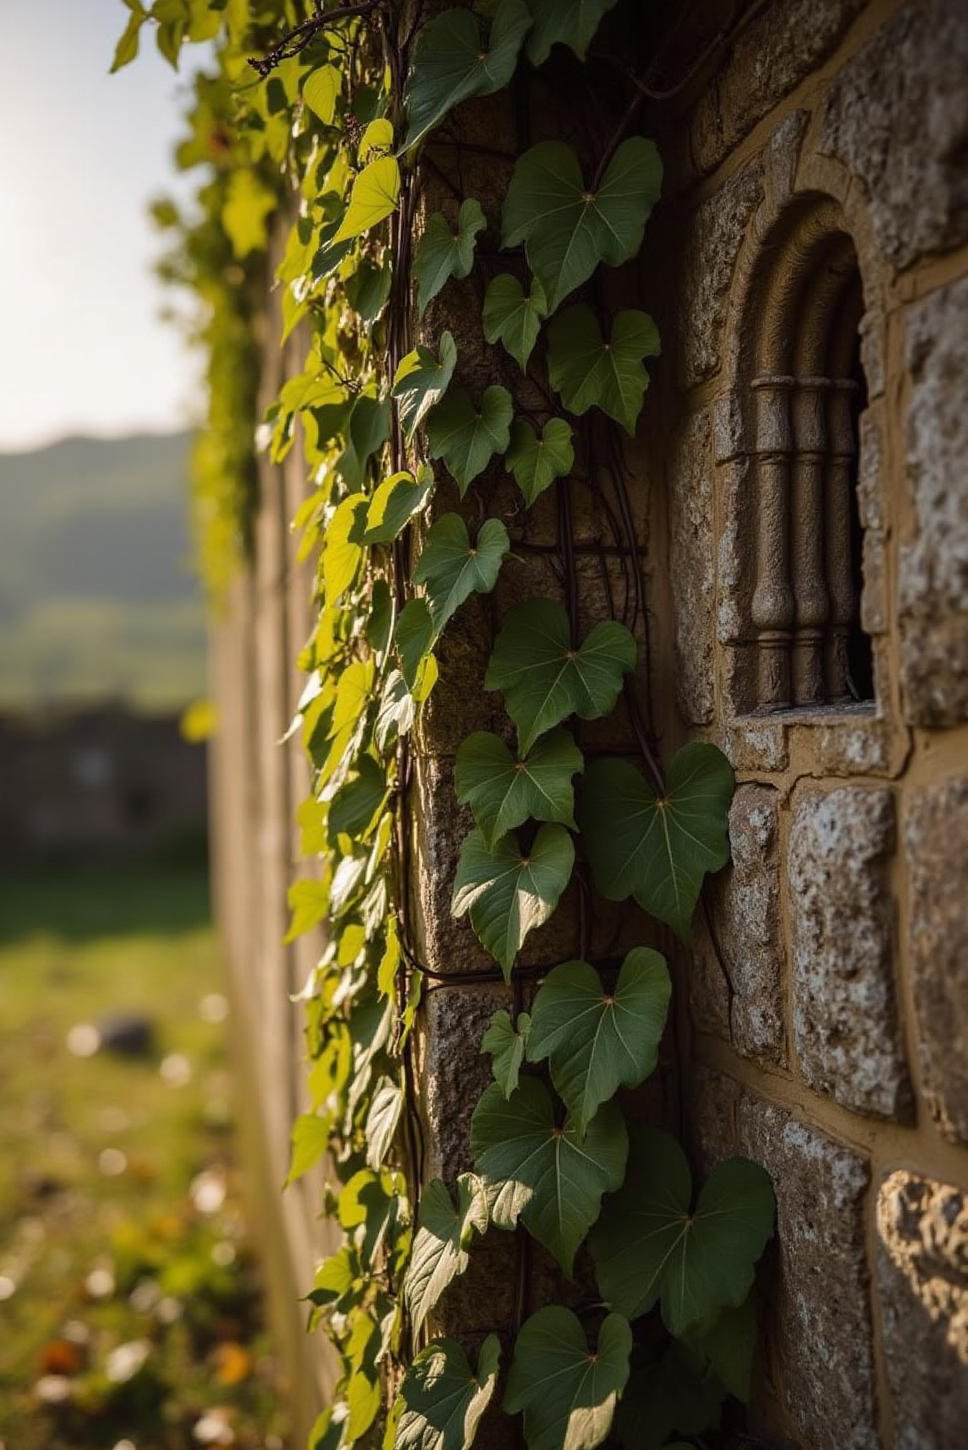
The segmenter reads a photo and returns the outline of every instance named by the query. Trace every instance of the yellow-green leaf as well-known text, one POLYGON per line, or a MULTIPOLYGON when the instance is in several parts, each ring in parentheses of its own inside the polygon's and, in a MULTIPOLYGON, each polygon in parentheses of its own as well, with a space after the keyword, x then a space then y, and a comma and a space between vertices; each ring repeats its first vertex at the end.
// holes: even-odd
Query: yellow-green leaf
POLYGON ((339 228, 332 239, 333 243, 353 239, 385 219, 396 209, 400 186, 399 165, 394 157, 384 155, 367 164, 354 181, 346 214, 339 228))

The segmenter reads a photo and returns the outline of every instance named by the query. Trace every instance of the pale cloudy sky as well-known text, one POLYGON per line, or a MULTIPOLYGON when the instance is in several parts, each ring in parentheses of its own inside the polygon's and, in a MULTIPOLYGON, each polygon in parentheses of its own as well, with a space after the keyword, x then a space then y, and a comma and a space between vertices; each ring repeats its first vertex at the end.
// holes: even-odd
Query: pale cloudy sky
POLYGON ((159 55, 146 28, 138 60, 114 76, 107 75, 115 43, 128 13, 119 0, 0 0, 0 410, 0 451, 32 446, 68 433, 120 434, 141 429, 171 430, 183 425, 197 401, 194 363, 176 332, 157 318, 165 296, 150 267, 164 243, 146 218, 146 201, 173 188, 171 151, 178 129, 184 83, 159 55))

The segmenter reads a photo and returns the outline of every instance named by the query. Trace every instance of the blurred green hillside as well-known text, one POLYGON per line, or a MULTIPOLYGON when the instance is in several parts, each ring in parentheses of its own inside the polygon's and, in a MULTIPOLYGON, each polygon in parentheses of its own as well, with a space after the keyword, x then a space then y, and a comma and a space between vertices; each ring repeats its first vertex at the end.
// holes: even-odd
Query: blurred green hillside
POLYGON ((186 501, 189 434, 103 439, 72 437, 32 452, 0 454, 0 708, 31 707, 54 700, 86 701, 111 696, 145 708, 177 707, 205 689, 205 630, 203 597, 192 572, 186 501))

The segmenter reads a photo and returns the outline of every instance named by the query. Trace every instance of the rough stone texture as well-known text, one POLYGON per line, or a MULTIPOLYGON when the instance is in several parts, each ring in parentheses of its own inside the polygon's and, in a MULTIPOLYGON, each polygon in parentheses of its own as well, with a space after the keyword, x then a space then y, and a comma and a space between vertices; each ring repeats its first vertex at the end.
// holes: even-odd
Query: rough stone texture
POLYGON ((881 1183, 877 1205, 878 1248, 875 1278, 881 1309, 887 1377, 893 1402, 894 1444, 900 1450, 946 1450, 963 1442, 968 1418, 968 1209, 964 1193, 953 1186, 899 1169, 881 1183))
POLYGON ((713 891, 713 919, 723 966, 717 963, 713 949, 702 952, 703 970, 698 978, 706 1012, 723 1015, 723 1005, 730 1011, 730 1037, 738 1053, 779 1064, 785 1060, 782 990, 783 950, 779 918, 778 795, 771 787, 749 784, 738 787, 730 809, 729 832, 733 865, 715 880, 713 891))
POLYGON ((906 720, 917 725, 950 725, 968 719, 968 476, 964 467, 968 449, 968 410, 965 406, 964 380, 968 327, 968 278, 963 278, 914 305, 907 314, 906 361, 914 379, 907 421, 906 458, 916 520, 916 537, 900 549, 899 606, 902 630, 901 666, 906 720))
POLYGON ((464 985, 425 991, 424 1013, 425 1031, 421 1043, 420 1084, 425 1122, 430 1130, 427 1136, 426 1178, 439 1176, 452 1186, 459 1174, 472 1168, 469 1132, 471 1115, 482 1093, 491 1080, 490 1056, 480 1053, 480 1042, 494 1012, 501 1008, 512 1010, 512 992, 500 985, 464 985))
POLYGON ((770 720, 765 717, 748 717, 732 724, 728 731, 725 752, 736 770, 779 772, 786 768, 788 757, 787 726, 778 720, 770 720))
POLYGON ((893 796, 889 790, 846 787, 825 793, 811 792, 799 797, 790 832, 788 871, 794 934, 794 1032, 801 1073, 810 1085, 855 1111, 893 1117, 907 1105, 908 1081, 899 1040, 891 965, 893 908, 887 876, 887 861, 894 848, 893 796))
POLYGON ((740 1100, 737 1113, 740 1150, 765 1166, 772 1178, 777 1199, 778 1241, 776 1282, 771 1287, 768 1321, 763 1337, 769 1358, 767 1375, 802 1444, 813 1450, 875 1450, 879 1442, 875 1424, 873 1349, 864 1248, 864 1197, 870 1174, 864 1159, 784 1111, 747 1094, 740 1100))
POLYGON ((715 82, 701 98, 694 115, 691 140, 694 165, 703 173, 713 170, 756 123, 831 53, 866 0, 782 0, 766 7, 739 36, 715 82))
POLYGON ((677 702, 683 718, 692 725, 706 723, 712 718, 714 702, 713 622, 715 578, 713 542, 713 496, 710 455, 710 419, 708 410, 691 417, 679 438, 670 473, 670 558, 675 624, 677 702))
POLYGON ((722 187, 700 205, 688 233, 679 292, 680 379, 688 387, 715 373, 719 369, 722 347, 722 330, 734 265, 751 216, 763 194, 763 162, 758 159, 727 180, 722 187))
POLYGON ((860 520, 863 530, 863 585, 861 597, 861 625, 868 635, 883 634, 888 627, 885 520, 883 494, 883 454, 881 430, 875 417, 869 411, 861 418, 857 495, 860 520))
POLYGON ((904 841, 909 874, 909 963, 919 1029, 919 1048, 923 1086, 931 1112, 948 1138, 968 1142, 968 1060, 964 1051, 968 1035, 968 914, 965 909, 965 863, 968 858, 968 777, 963 776, 920 790, 912 796, 906 814, 904 841))
POLYGON ((821 149, 864 181, 877 245, 885 257, 900 269, 926 253, 956 246, 968 236, 968 176, 963 161, 968 138, 968 90, 963 82, 968 66, 968 20, 962 0, 911 0, 842 70, 831 89, 824 118, 821 149))

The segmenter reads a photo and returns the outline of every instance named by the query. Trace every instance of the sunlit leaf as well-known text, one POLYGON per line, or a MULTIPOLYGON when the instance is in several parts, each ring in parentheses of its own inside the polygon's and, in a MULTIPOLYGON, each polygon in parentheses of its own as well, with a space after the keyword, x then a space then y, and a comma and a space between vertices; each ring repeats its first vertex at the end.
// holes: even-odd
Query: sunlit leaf
POLYGON ((325 605, 329 606, 336 603, 355 581, 363 556, 362 539, 368 503, 364 494, 355 493, 346 497, 337 507, 326 529, 322 563, 325 605))
POLYGON ((582 769, 583 759, 572 738, 565 729, 555 729, 539 739, 524 758, 515 758, 502 739, 489 732, 474 732, 459 745, 456 758, 455 783, 458 801, 470 806, 487 844, 530 819, 559 823, 574 829, 572 777, 582 769))
POLYGON ((408 440, 432 407, 438 404, 448 389, 457 359, 457 350, 451 333, 446 331, 441 334, 439 345, 440 353, 439 361, 430 348, 420 343, 402 359, 395 372, 391 395, 398 401, 401 424, 408 440))
POLYGON ((366 836, 368 827, 373 823, 386 797, 387 786, 383 770, 371 756, 364 756, 360 759, 355 776, 336 792, 330 804, 328 819, 328 836, 330 845, 335 845, 337 836, 342 833, 355 837, 366 836))
POLYGON ((263 250, 267 244, 268 219, 277 205, 275 194, 265 186, 254 170, 246 168, 232 171, 229 180, 227 197, 222 214, 222 223, 236 258, 243 259, 253 252, 263 250))
POLYGON ((334 66, 326 64, 315 69, 308 75, 303 83, 302 92, 304 102, 324 125, 329 126, 333 124, 336 102, 340 90, 341 80, 339 70, 334 66))
POLYGON ((366 1159, 368 1166, 375 1171, 380 1169, 385 1161, 398 1126, 403 1108, 403 1094, 400 1086, 387 1077, 382 1077, 378 1083, 371 1100, 365 1126, 365 1134, 367 1146, 366 1159))
POLYGON ((291 1131, 291 1160, 286 1182, 287 1186, 300 1178, 320 1161, 328 1149, 332 1125, 330 1117, 313 1114, 302 1114, 296 1118, 291 1131))
POLYGON ((334 244, 353 239, 376 225, 394 212, 398 203, 400 184, 399 164, 393 156, 381 156, 367 163, 354 181, 346 213, 332 240, 334 244))
POLYGON ((458 1200, 456 1208, 445 1183, 435 1178, 422 1189, 417 1229, 405 1282, 405 1297, 415 1333, 419 1330, 426 1316, 433 1308, 452 1279, 465 1271, 469 1262, 468 1249, 474 1233, 483 1234, 488 1226, 488 1209, 483 1187, 475 1175, 464 1173, 457 1180, 458 1200))
POLYGON ((476 936, 499 963, 507 980, 517 954, 530 931, 545 922, 553 912, 571 876, 575 851, 570 835, 561 825, 543 824, 525 855, 514 833, 499 838, 490 849, 480 829, 472 831, 462 843, 453 894, 452 909, 456 917, 468 913, 476 936))
POLYGON ((449 1339, 433 1342, 415 1356, 401 1384, 400 1397, 404 1407, 397 1424, 394 1450, 471 1450, 479 1424, 495 1388, 500 1360, 500 1341, 495 1333, 486 1337, 480 1348, 476 1376, 461 1345, 449 1339))
POLYGON ((541 1308, 523 1324, 517 1338, 504 1401, 506 1412, 524 1411, 525 1436, 529 1450, 592 1450, 603 1443, 611 1426, 616 1403, 628 1380, 632 1335, 627 1321, 619 1314, 609 1314, 601 1325, 595 1350, 590 1352, 583 1324, 571 1310, 558 1304, 541 1308))
POLYGON ((394 474, 379 485, 369 503, 362 540, 363 544, 387 543, 395 539, 412 517, 424 506, 433 488, 434 478, 429 468, 420 467, 416 478, 407 471, 394 474))

